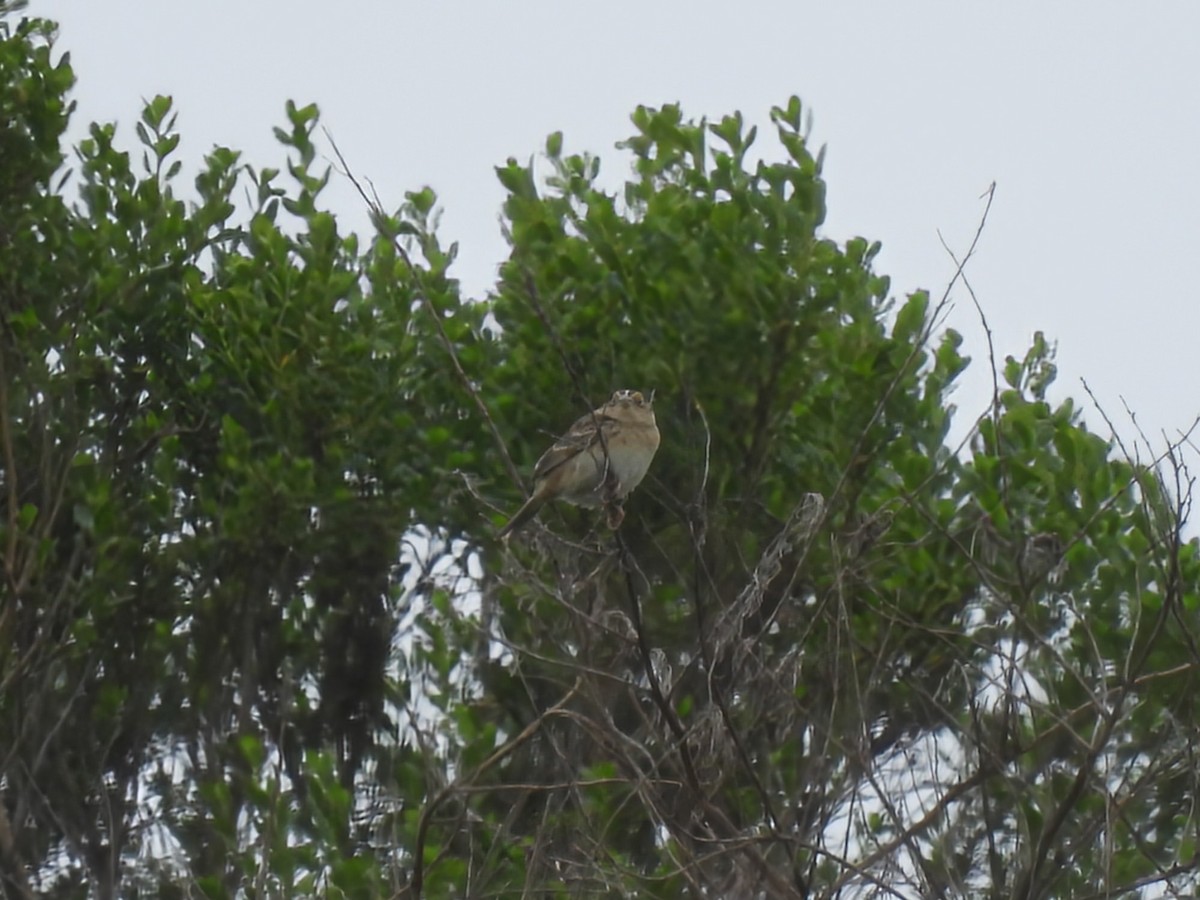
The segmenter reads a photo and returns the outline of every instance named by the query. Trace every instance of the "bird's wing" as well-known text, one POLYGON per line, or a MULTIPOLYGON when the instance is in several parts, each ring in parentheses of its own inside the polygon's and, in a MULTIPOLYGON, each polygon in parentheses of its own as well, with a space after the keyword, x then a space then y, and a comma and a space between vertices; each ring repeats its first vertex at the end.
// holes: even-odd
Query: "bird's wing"
POLYGON ((557 468, 598 442, 597 426, 604 431, 606 440, 617 424, 617 420, 605 413, 597 411, 581 417, 537 462, 534 471, 535 480, 543 479, 557 468))

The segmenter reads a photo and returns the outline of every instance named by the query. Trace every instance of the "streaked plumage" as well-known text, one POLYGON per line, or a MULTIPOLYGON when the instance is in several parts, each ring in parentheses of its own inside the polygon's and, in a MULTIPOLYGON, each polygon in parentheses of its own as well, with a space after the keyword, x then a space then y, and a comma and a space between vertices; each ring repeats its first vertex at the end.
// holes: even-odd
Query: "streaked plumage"
POLYGON ((637 390, 617 390, 606 404, 579 419, 535 464, 533 494, 497 535, 503 539, 531 519, 547 501, 558 498, 584 507, 596 507, 624 499, 643 479, 661 441, 651 403, 637 390))

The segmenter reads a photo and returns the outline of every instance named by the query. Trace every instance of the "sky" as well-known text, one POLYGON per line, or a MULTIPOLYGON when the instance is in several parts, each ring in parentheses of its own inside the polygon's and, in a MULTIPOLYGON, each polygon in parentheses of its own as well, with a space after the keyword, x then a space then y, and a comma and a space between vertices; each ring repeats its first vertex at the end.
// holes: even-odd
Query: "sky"
MULTIPOLYGON (((174 97, 183 158, 195 165, 214 144, 235 147, 254 166, 279 166, 285 158, 271 127, 285 124, 284 102, 315 103, 358 177, 372 179, 386 207, 398 207, 405 191, 432 185, 444 209, 440 236, 461 243, 457 274, 469 295, 483 297, 507 251, 497 222, 503 194, 492 167, 538 154, 549 132, 563 131, 565 151, 597 153, 612 187, 628 172, 628 157, 614 145, 633 132, 628 117, 636 106, 679 102, 687 116, 717 118, 737 110, 759 127, 763 153, 771 156, 769 110, 796 93, 813 116, 812 141, 825 146, 829 212, 824 234, 839 241, 859 234, 884 245, 875 269, 890 276, 897 298, 923 287, 940 297, 955 268, 940 240, 964 253, 977 227, 989 184, 997 184, 991 213, 967 275, 991 325, 998 357, 1023 354, 1038 329, 1058 346, 1059 381, 1052 397, 1076 397, 1092 430, 1109 433, 1082 390, 1084 378, 1124 435, 1131 435, 1125 404, 1156 443, 1189 427, 1200 411, 1195 345, 1200 326, 1200 298, 1188 272, 1200 255, 1200 4, 1185 2, 861 2, 568 2, 251 0, 171 3, 32 0, 28 11, 60 22, 59 50, 70 51, 77 78, 75 140, 92 120, 113 121, 130 148, 143 99, 166 93, 174 97)), ((960 331, 975 362, 954 400, 969 419, 983 410, 991 394, 985 334, 968 293, 959 287, 947 325, 960 331)), ((346 230, 366 231, 367 215, 352 188, 336 175, 325 199, 346 230)))

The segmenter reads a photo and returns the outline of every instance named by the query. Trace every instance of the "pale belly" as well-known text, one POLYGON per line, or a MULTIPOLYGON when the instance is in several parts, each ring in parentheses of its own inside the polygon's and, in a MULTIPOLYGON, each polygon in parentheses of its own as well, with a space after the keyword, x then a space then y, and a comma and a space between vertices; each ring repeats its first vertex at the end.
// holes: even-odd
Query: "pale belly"
POLYGON ((602 505, 605 499, 605 478, 615 489, 615 499, 622 499, 640 484, 647 472, 654 453, 616 453, 607 456, 598 444, 588 450, 567 463, 576 469, 575 474, 578 478, 579 490, 561 495, 563 499, 575 505, 594 507, 602 505))

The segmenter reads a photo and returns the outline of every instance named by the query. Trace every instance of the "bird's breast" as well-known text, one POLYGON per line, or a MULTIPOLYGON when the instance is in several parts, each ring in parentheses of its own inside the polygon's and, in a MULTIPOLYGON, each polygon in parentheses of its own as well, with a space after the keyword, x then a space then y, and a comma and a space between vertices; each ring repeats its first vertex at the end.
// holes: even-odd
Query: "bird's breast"
POLYGON ((658 431, 651 429, 644 435, 638 434, 636 440, 630 440, 631 434, 616 435, 602 445, 599 441, 577 456, 569 463, 577 468, 565 482, 573 485, 574 489, 563 493, 563 499, 577 505, 593 507, 601 505, 605 498, 605 480, 609 481, 615 488, 615 496, 622 499, 638 486, 646 475, 658 445, 658 431))

